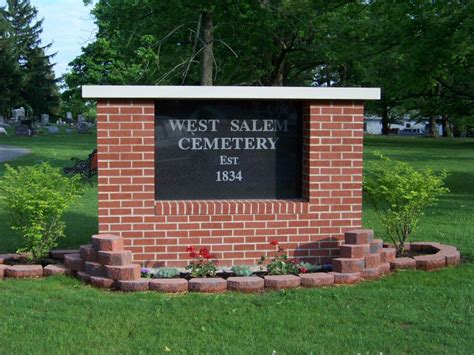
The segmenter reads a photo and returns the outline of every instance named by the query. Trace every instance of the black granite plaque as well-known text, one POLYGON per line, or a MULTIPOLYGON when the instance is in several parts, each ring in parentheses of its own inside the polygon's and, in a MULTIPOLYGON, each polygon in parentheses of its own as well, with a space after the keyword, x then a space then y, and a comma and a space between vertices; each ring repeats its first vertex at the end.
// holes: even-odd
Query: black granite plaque
POLYGON ((301 102, 295 101, 267 100, 263 101, 225 100, 157 100, 156 105, 155 132, 155 195, 157 200, 250 199, 296 199, 302 197, 302 135, 301 102))

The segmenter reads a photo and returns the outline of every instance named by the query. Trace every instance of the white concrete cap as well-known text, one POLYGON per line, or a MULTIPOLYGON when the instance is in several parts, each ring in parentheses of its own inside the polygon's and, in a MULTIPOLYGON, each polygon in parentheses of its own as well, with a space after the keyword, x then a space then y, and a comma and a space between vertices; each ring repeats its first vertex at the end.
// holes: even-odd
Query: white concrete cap
POLYGON ((318 87, 273 87, 251 86, 141 86, 87 85, 82 87, 82 97, 93 99, 101 98, 148 99, 154 98, 155 99, 276 99, 309 100, 315 99, 322 100, 379 100, 381 93, 380 88, 318 87))

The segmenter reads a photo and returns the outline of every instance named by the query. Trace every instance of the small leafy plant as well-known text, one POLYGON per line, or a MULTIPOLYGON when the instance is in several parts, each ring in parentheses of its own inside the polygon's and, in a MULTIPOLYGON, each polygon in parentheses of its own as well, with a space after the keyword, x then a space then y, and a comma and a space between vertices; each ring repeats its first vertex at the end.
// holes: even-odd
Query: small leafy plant
POLYGON ((216 273, 217 269, 216 264, 217 261, 214 259, 213 255, 209 253, 208 249, 204 247, 200 248, 199 252, 196 251, 195 247, 190 246, 186 249, 193 261, 185 268, 190 271, 192 277, 214 277, 216 273))
POLYGON ((249 276, 253 274, 253 272, 248 265, 237 265, 236 266, 232 266, 231 269, 233 271, 235 275, 240 276, 249 276))
POLYGON ((27 258, 31 261, 40 259, 46 256, 51 248, 55 247, 58 238, 64 237, 65 223, 62 218, 66 210, 75 198, 82 194, 83 188, 79 181, 80 177, 67 178, 62 175, 59 169, 55 169, 46 163, 33 166, 26 166, 15 168, 5 164, 6 171, 0 182, 0 199, 10 214, 12 223, 11 228, 21 234, 24 246, 17 251, 27 253, 27 258))
POLYGON ((181 273, 177 270, 179 269, 168 267, 161 267, 163 268, 159 268, 154 275, 157 278, 172 278, 176 277, 181 273))
MULTIPOLYGON (((297 275, 301 273, 307 273, 313 269, 312 265, 308 263, 303 263, 296 259, 288 259, 285 250, 280 246, 278 241, 271 241, 270 244, 276 247, 276 252, 274 256, 271 260, 266 266, 267 270, 270 275, 283 275, 292 274, 297 275)), ((263 265, 267 259, 266 255, 260 258, 259 264, 263 265)))
POLYGON ((450 191, 443 185, 447 175, 446 171, 437 173, 429 169, 416 170, 406 163, 390 159, 379 153, 374 153, 378 160, 368 164, 368 170, 364 180, 364 189, 380 218, 386 233, 396 247, 399 255, 405 255, 405 244, 419 225, 421 219, 427 207, 435 205, 440 196, 450 191))
POLYGON ((147 268, 141 268, 141 277, 144 278, 153 278, 154 274, 151 269, 147 268))

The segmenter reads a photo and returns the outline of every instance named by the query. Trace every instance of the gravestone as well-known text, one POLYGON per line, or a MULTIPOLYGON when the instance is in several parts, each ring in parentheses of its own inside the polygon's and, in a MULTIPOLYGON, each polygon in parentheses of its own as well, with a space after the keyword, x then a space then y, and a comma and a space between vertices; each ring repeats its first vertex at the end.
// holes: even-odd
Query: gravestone
POLYGON ((26 125, 18 125, 20 126, 16 126, 15 131, 15 135, 20 136, 31 136, 32 134, 32 130, 26 125))
POLYGON ((41 125, 45 126, 49 124, 49 115, 47 114, 41 114, 41 125))
POLYGON ((12 118, 11 116, 12 121, 17 122, 24 120, 26 116, 25 113, 25 109, 22 107, 20 107, 20 108, 12 110, 12 118))
POLYGON ((81 114, 79 114, 77 118, 77 121, 80 122, 84 122, 85 120, 84 116, 81 114))
POLYGON ((58 127, 56 126, 48 126, 47 129, 49 134, 58 134, 60 131, 58 127))
POLYGON ((7 133, 6 129, 0 126, 0 135, 7 135, 7 133))
POLYGON ((71 112, 67 112, 66 115, 66 119, 72 120, 73 118, 73 116, 71 112))
POLYGON ((78 124, 77 131, 80 134, 84 134, 91 133, 91 132, 88 126, 85 122, 82 122, 78 124))

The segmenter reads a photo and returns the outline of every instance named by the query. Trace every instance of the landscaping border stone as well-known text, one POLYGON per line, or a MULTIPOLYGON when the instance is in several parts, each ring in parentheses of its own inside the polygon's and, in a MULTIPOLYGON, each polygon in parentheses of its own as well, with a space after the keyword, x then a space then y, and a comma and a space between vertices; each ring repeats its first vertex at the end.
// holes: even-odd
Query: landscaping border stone
POLYGON ((360 281, 361 281, 361 272, 345 273, 334 272, 330 272, 334 277, 334 283, 337 284, 354 284, 360 281))
POLYGON ((188 280, 181 278, 170 278, 168 279, 151 279, 149 285, 149 289, 152 291, 164 292, 169 293, 180 293, 188 291, 188 280))
POLYGON ((265 286, 265 282, 263 278, 256 276, 250 276, 246 277, 231 277, 227 279, 227 286, 229 290, 241 292, 255 292, 262 291, 265 286))
POLYGON ((276 289, 285 289, 299 287, 301 284, 301 279, 299 276, 291 275, 268 275, 264 277, 264 282, 265 288, 276 289))
MULTIPOLYGON (((346 233, 346 244, 341 245, 342 254, 349 257, 333 258, 333 271, 328 273, 322 272, 293 275, 276 275, 237 277, 230 277, 226 280, 221 278, 195 278, 188 281, 183 278, 161 279, 146 279, 140 277, 140 264, 130 264, 132 253, 122 249, 123 241, 114 235, 103 235, 93 236, 96 246, 88 245, 82 246, 79 252, 61 250, 51 251, 49 254, 58 256, 60 252, 64 254, 64 264, 50 264, 44 267, 40 265, 12 265, 0 264, 0 280, 6 278, 21 278, 60 275, 76 276, 82 281, 96 287, 108 289, 117 289, 125 292, 144 291, 148 290, 173 293, 192 291, 197 292, 222 292, 228 290, 243 292, 259 292, 265 289, 282 289, 298 287, 318 287, 336 284, 353 284, 363 280, 377 279, 397 269, 417 269, 430 271, 461 263, 460 253, 455 247, 434 242, 416 242, 405 245, 412 251, 432 253, 409 257, 396 258, 396 250, 389 244, 383 244, 381 240, 374 240, 370 230, 354 230, 346 233), (113 249, 96 251, 96 248, 113 249), (85 261, 83 258, 97 261, 85 261)), ((18 262, 20 254, 4 254, 0 256, 0 261, 18 262)))
POLYGON ((316 273, 300 274, 299 276, 301 280, 301 286, 306 287, 318 287, 329 286, 334 284, 334 275, 328 273, 318 272, 320 273, 316 273))
POLYGON ((43 268, 43 273, 45 277, 60 275, 66 275, 67 270, 68 270, 64 265, 58 264, 49 264, 43 268))
POLYGON ((43 267, 40 265, 14 265, 7 268, 7 277, 10 278, 39 278, 43 277, 43 267))
POLYGON ((150 279, 145 278, 141 278, 137 280, 121 280, 117 281, 118 287, 119 290, 123 292, 131 292, 144 291, 148 291, 149 287, 150 279))
POLYGON ((188 283, 188 287, 189 291, 194 292, 202 292, 207 293, 222 292, 227 290, 227 280, 220 278, 192 278, 188 283))

